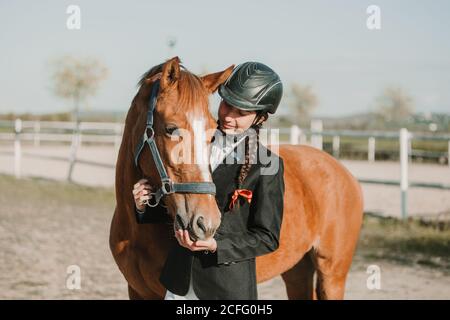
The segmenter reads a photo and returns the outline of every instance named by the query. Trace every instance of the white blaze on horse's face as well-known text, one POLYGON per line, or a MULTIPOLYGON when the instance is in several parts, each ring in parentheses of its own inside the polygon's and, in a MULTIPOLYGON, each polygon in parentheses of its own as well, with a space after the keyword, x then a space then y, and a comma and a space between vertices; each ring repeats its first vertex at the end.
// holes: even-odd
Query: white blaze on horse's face
POLYGON ((208 147, 206 141, 206 122, 204 117, 189 113, 188 116, 189 121, 192 125, 193 135, 193 140, 192 138, 194 153, 193 164, 197 164, 202 174, 202 178, 204 182, 208 181, 209 183, 212 179, 209 168, 208 147))

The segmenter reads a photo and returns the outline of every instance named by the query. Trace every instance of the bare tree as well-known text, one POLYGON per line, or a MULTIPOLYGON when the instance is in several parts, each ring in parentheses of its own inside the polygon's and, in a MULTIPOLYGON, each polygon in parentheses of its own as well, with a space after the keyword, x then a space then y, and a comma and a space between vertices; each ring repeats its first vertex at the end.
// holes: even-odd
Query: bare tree
POLYGON ((384 121, 397 123, 405 120, 411 117, 413 113, 414 109, 413 104, 413 99, 406 93, 400 88, 396 87, 389 87, 384 90, 383 94, 376 99, 376 106, 377 112, 381 117, 384 121))
POLYGON ((80 126, 80 105, 86 102, 87 98, 95 95, 99 87, 100 82, 107 77, 108 70, 101 62, 94 58, 79 58, 71 56, 65 56, 54 61, 53 66, 52 78, 53 82, 53 90, 56 95, 63 98, 73 100, 73 118, 75 122, 75 127, 72 144, 69 170, 67 179, 71 182, 75 158, 79 142, 80 126))
POLYGON ((313 110, 317 107, 318 103, 318 99, 316 95, 312 90, 311 86, 302 86, 298 84, 294 83, 291 87, 291 101, 290 106, 293 112, 292 119, 297 123, 309 123, 313 110))
POLYGON ((74 119, 78 124, 79 118, 80 104, 86 101, 89 96, 94 96, 98 90, 100 82, 106 78, 108 74, 108 70, 101 62, 94 58, 79 58, 71 56, 66 56, 56 60, 53 64, 53 71, 52 76, 54 93, 58 96, 67 99, 71 99, 73 102, 73 111, 74 119))

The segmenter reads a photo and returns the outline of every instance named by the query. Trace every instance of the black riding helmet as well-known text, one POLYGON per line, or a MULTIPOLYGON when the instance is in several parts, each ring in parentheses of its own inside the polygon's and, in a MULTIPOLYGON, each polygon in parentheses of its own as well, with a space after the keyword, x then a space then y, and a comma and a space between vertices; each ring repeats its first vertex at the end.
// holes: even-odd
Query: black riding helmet
POLYGON ((275 113, 282 97, 283 89, 282 83, 277 73, 267 66, 261 63, 255 62, 246 62, 237 66, 225 83, 220 86, 218 91, 221 98, 230 105, 242 110, 251 111, 257 111, 258 114, 269 113, 275 113))

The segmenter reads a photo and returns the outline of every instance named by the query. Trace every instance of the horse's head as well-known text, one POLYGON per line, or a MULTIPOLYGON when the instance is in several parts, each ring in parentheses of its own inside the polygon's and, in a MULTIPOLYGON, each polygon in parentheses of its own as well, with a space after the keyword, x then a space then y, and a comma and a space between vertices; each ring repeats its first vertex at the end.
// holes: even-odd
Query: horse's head
MULTIPOLYGON (((221 221, 221 215, 211 187, 214 188, 209 162, 210 144, 217 126, 216 121, 209 111, 209 95, 217 89, 219 85, 225 81, 232 71, 233 66, 221 72, 198 77, 185 70, 181 70, 179 59, 175 57, 163 64, 152 69, 145 74, 141 82, 141 87, 135 99, 135 106, 138 114, 136 124, 133 131, 133 137, 135 148, 139 149, 148 119, 149 101, 152 95, 157 98, 154 106, 152 131, 147 129, 147 136, 153 136, 155 144, 159 152, 160 158, 168 177, 174 185, 178 185, 181 191, 170 192, 161 199, 168 208, 168 212, 174 220, 175 229, 183 228, 188 230, 193 240, 199 239, 203 240, 213 236, 221 221)), ((154 153, 150 152, 151 146, 146 142, 136 157, 136 162, 141 171, 150 181, 153 191, 158 190, 170 189, 170 186, 165 187, 161 180, 161 170, 157 170, 158 160, 154 153)))

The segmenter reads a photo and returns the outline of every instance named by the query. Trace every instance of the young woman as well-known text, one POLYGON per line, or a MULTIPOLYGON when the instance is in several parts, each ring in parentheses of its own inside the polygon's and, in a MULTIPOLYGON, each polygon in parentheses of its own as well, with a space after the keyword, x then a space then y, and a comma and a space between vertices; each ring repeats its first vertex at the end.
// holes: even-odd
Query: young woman
MULTIPOLYGON (((257 299, 257 291, 255 258, 278 249, 283 212, 284 181, 283 176, 283 160, 259 143, 259 130, 268 117, 268 113, 275 113, 282 96, 282 84, 278 75, 265 64, 253 62, 247 62, 237 66, 229 78, 219 89, 219 94, 222 98, 218 113, 218 129, 211 147, 211 167, 213 180, 216 185, 216 199, 222 214, 221 224, 214 237, 206 241, 199 240, 194 242, 190 239, 188 231, 179 230, 174 233, 180 246, 175 246, 169 254, 160 278, 161 283, 167 288, 166 299, 257 299)), ((147 180, 143 179, 135 184, 133 192, 136 205, 136 215, 138 223, 171 223, 162 206, 146 210, 144 201, 149 199, 150 187, 147 180)))

